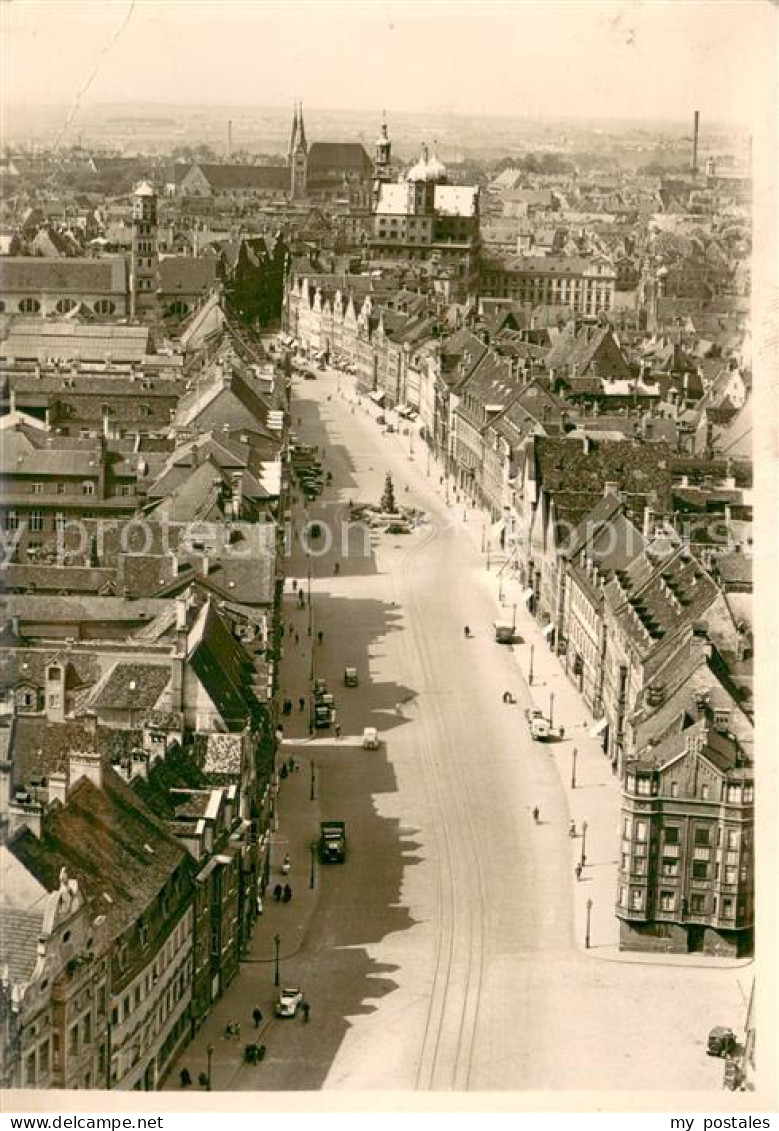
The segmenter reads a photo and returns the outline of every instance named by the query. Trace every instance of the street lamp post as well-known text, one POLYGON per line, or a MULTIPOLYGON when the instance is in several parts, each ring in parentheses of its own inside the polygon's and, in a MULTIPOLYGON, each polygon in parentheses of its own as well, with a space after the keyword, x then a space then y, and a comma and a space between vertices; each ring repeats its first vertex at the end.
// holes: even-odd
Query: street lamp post
POLYGON ((281 938, 277 932, 274 936, 275 954, 275 966, 274 983, 277 988, 280 984, 279 954, 281 938))
POLYGON ((310 765, 310 800, 313 801, 316 799, 315 788, 315 781, 316 765, 313 758, 310 765))
POLYGON ((530 648, 530 658, 529 669, 528 682, 529 686, 532 686, 534 677, 534 644, 531 643, 530 648))
POLYGON ((504 602, 503 574, 501 569, 499 572, 499 587, 498 596, 499 602, 502 606, 504 602))
POLYGON ((593 901, 591 898, 586 901, 586 910, 587 914, 586 919, 585 946, 586 949, 590 949, 590 937, 591 917, 591 913, 593 905, 593 901))
POLYGON ((515 602, 512 606, 512 632, 515 633, 516 631, 516 614, 517 606, 515 602))
POLYGON ((315 857, 317 846, 317 842, 313 840, 310 844, 310 889, 314 889, 315 885, 315 857))
POLYGON ((312 567, 311 561, 310 548, 307 548, 307 580, 308 602, 308 616, 307 633, 310 638, 312 634, 313 614, 311 596, 311 589, 312 567))
POLYGON ((212 1059, 214 1051, 214 1048, 213 1044, 209 1043, 206 1048, 207 1056, 207 1084, 206 1086, 208 1091, 212 1091, 212 1059))
POLYGON ((577 749, 575 746, 572 751, 572 760, 571 783, 571 789, 576 789, 576 769, 577 753, 577 749))
POLYGON ((481 548, 483 554, 486 548, 486 523, 483 523, 482 528, 482 541, 481 548))
POLYGON ((489 540, 487 544, 486 555, 486 565, 487 571, 490 571, 491 565, 491 548, 489 540))
POLYGON ((553 727, 553 714, 554 696, 554 692, 550 692, 549 709, 549 723, 550 731, 553 727))
POLYGON ((586 819, 582 823, 582 839, 580 863, 582 868, 584 868, 586 861, 586 837, 588 825, 586 819))

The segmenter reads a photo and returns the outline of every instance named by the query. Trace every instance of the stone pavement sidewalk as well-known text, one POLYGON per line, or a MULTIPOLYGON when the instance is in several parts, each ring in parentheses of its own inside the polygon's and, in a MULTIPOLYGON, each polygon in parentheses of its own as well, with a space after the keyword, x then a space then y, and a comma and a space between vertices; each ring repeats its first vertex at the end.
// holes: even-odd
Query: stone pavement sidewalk
MULTIPOLYGON (((180 1090, 179 1072, 186 1066, 193 1081, 190 1091, 198 1091, 198 1074, 208 1072, 208 1046, 212 1046, 211 1065, 211 1084, 214 1091, 230 1090, 240 1072, 257 1071, 253 1067, 244 1065, 244 1047, 258 1038, 270 1050, 279 1036, 279 1027, 295 1022, 276 1020, 272 1011, 279 994, 275 982, 276 951, 274 936, 279 935, 279 985, 297 984, 296 957, 303 944, 307 927, 316 906, 319 892, 319 863, 315 863, 315 888, 310 887, 311 862, 310 847, 319 822, 319 802, 310 800, 310 779, 308 759, 297 744, 293 754, 300 768, 281 780, 277 804, 278 829, 272 833, 270 876, 262 913, 257 920, 249 946, 238 973, 219 1000, 215 1002, 206 1021, 179 1058, 164 1085, 164 1090, 180 1090), (290 903, 276 903, 273 897, 274 885, 288 881, 293 893, 290 903), (233 1021, 240 1025, 240 1038, 227 1038, 225 1028, 233 1021), (292 865, 289 875, 283 876, 280 869, 284 857, 289 852, 292 865), (264 1014, 259 1029, 255 1030, 252 1014, 256 1006, 264 1014)), ((279 761, 290 757, 291 749, 285 744, 279 750, 279 761)))

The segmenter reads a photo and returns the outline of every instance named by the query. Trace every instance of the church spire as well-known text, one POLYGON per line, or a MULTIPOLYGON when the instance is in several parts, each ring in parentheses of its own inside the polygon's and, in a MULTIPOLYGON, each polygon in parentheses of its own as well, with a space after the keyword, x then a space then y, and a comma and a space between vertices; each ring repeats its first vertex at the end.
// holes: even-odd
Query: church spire
POLYGON ((293 112, 293 120, 289 146, 289 159, 291 160, 293 152, 294 153, 298 129, 297 102, 295 102, 293 112))
POLYGON ((299 145, 303 152, 307 152, 307 147, 303 114, 303 110, 302 99, 299 103, 299 145))

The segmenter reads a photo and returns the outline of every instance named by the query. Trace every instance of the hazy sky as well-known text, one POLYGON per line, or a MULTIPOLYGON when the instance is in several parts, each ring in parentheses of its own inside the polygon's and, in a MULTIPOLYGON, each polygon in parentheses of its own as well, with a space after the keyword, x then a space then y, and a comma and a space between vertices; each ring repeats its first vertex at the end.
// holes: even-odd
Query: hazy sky
POLYGON ((446 0, 332 3, 325 0, 288 0, 285 4, 254 0, 0 0, 6 104, 53 102, 74 106, 119 101, 268 105, 288 105, 299 95, 310 108, 387 108, 389 112, 433 108, 490 113, 685 119, 695 107, 709 120, 749 121, 754 103, 756 76, 768 66, 774 74, 776 39, 773 6, 766 0, 635 0, 628 2, 506 0, 502 2, 446 0))

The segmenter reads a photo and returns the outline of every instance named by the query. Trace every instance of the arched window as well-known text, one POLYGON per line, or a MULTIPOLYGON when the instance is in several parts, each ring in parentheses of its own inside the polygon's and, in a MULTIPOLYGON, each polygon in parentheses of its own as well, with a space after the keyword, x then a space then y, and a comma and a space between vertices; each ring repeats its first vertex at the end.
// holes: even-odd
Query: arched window
POLYGON ((189 311, 189 305, 185 302, 178 300, 170 305, 169 309, 169 313, 173 315, 186 315, 189 311))
POLYGON ((115 313, 116 308, 114 303, 107 299, 100 299, 94 305, 94 310, 97 315, 109 315, 115 313))
POLYGON ((65 314, 74 309, 77 304, 75 300, 71 299, 62 299, 57 302, 56 307, 57 312, 61 314, 65 314))
POLYGON ((40 311, 41 305, 39 300, 34 298, 24 298, 19 303, 19 311, 22 313, 37 313, 40 311))

